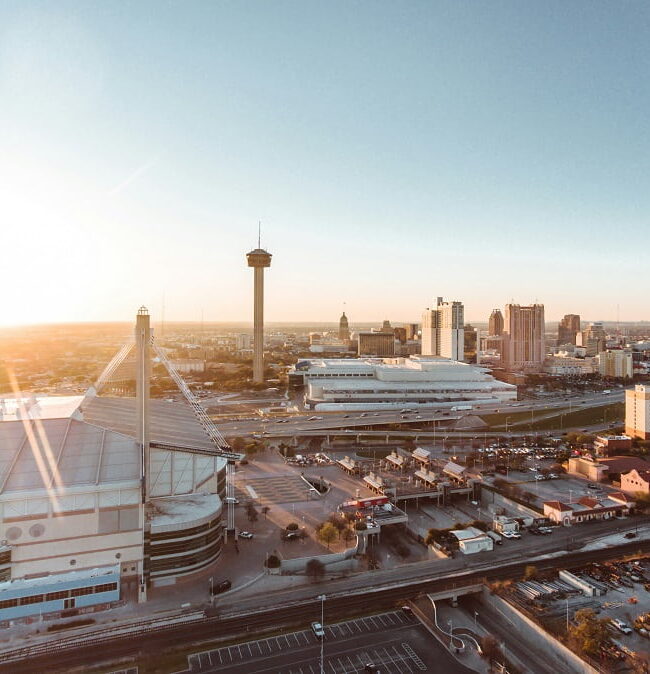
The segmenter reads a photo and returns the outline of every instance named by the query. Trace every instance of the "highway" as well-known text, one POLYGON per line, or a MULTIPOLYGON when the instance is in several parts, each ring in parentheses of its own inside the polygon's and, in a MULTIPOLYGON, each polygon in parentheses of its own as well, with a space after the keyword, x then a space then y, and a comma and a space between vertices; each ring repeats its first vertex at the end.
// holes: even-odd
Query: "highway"
POLYGON ((263 433, 269 436, 289 436, 308 432, 347 429, 367 429, 388 424, 419 425, 434 421, 438 424, 455 421, 468 414, 519 414, 523 412, 531 412, 531 419, 540 418, 544 412, 565 409, 570 411, 613 404, 624 400, 624 389, 616 389, 609 394, 591 393, 586 395, 540 400, 472 405, 472 409, 464 411, 452 411, 450 406, 437 409, 420 409, 403 415, 400 410, 359 412, 355 411, 329 412, 308 411, 302 414, 278 418, 272 416, 250 417, 239 419, 214 419, 220 431, 229 437, 257 433, 263 433))
MULTIPOLYGON (((521 577, 526 565, 535 564, 539 570, 573 567, 593 561, 616 558, 624 553, 650 552, 650 540, 635 540, 613 548, 561 553, 564 541, 573 547, 601 534, 604 528, 597 523, 581 527, 577 533, 556 531, 548 540, 525 537, 520 541, 509 541, 497 554, 487 553, 441 561, 417 563, 395 569, 362 574, 287 591, 261 594, 245 600, 234 593, 219 600, 210 617, 192 619, 180 624, 158 622, 150 627, 144 620, 141 628, 135 626, 125 634, 121 627, 99 629, 95 633, 75 635, 73 630, 60 637, 68 643, 51 641, 1 654, 0 672, 67 671, 73 667, 96 664, 99 652, 111 653, 110 658, 135 657, 144 654, 154 659, 171 646, 197 649, 195 645, 206 640, 250 633, 257 634, 266 629, 277 630, 286 625, 305 625, 320 617, 320 602, 317 597, 325 591, 327 598, 328 622, 348 616, 394 606, 396 602, 416 597, 423 592, 437 592, 489 580, 521 577), (110 633, 110 629, 121 630, 121 634, 110 633)), ((634 528, 634 524, 626 523, 626 527, 617 527, 616 532, 634 528)))

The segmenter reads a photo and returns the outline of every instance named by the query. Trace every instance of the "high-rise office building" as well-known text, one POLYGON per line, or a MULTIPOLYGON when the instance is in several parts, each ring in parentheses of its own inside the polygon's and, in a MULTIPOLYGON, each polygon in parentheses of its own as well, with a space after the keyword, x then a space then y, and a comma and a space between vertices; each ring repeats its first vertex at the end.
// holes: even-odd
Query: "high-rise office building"
POLYGON ((394 335, 396 340, 403 344, 407 341, 407 331, 405 327, 396 327, 393 329, 394 335))
POLYGON ((339 330, 338 334, 339 340, 344 341, 350 341, 350 332, 349 328, 348 319, 346 316, 345 312, 343 312, 339 322, 339 330))
POLYGON ((493 310, 489 318, 488 327, 488 336, 502 336, 504 329, 504 319, 500 309, 493 309, 493 310))
POLYGON ((576 342, 579 346, 583 346, 586 350, 586 356, 593 357, 598 353, 605 350, 606 346, 606 334, 602 322, 593 322, 585 329, 577 334, 576 342))
POLYGON ((415 323, 411 323, 409 324, 405 324, 406 334, 406 339, 410 341, 411 340, 415 340, 418 338, 419 328, 419 324, 415 323))
POLYGON ((464 360, 464 308, 462 303, 457 301, 451 302, 444 302, 442 297, 437 297, 436 309, 428 309, 423 313, 422 326, 422 355, 439 356, 456 360, 464 360))
POLYGON ((560 346, 566 344, 576 344, 576 338, 581 328, 581 320, 579 315, 571 314, 567 314, 560 320, 558 327, 558 338, 557 345, 560 346))
POLYGON ((387 356, 393 356, 395 353, 395 338, 392 329, 390 332, 376 331, 360 331, 358 334, 358 355, 387 356))
POLYGON ((521 306, 517 304, 506 304, 505 313, 502 358, 504 366, 509 370, 522 371, 534 373, 542 370, 546 352, 545 341, 544 304, 535 304, 528 306, 521 306))
POLYGON ((604 377, 621 378, 633 378, 633 356, 631 351, 619 350, 599 352, 596 356, 598 366, 599 374, 604 377))
POLYGON ((464 327, 464 362, 472 364, 477 363, 478 337, 478 330, 468 323, 464 327))
POLYGON ((389 332, 393 330, 393 329, 391 325, 390 320, 386 319, 383 322, 381 330, 383 332, 389 332))
POLYGON ((646 440, 650 440, 650 386, 639 384, 632 389, 625 390, 625 433, 629 436, 646 440))

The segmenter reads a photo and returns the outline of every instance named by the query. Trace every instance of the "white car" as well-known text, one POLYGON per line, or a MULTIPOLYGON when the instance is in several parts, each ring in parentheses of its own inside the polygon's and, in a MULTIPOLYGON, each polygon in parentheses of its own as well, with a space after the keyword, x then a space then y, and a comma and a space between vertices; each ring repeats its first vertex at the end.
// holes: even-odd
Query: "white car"
POLYGON ((250 532, 246 531, 243 531, 239 533, 239 538, 248 539, 252 539, 254 536, 254 534, 250 532))
POLYGON ((633 630, 623 621, 612 617, 611 622, 614 627, 624 634, 630 634, 633 630))
POLYGON ((320 639, 323 639, 325 635, 324 630, 320 622, 312 622, 311 627, 316 637, 320 639))

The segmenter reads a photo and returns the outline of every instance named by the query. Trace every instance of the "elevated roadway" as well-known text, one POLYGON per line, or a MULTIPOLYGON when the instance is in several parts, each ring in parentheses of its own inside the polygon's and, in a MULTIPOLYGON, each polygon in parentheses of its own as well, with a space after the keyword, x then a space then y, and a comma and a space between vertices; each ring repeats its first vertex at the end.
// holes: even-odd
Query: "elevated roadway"
POLYGON ((330 412, 309 411, 302 414, 284 417, 280 419, 273 417, 253 417, 217 421, 220 431, 228 436, 245 435, 256 433, 264 433, 271 437, 280 437, 307 434, 311 431, 333 431, 344 429, 357 430, 369 429, 382 430, 378 427, 394 424, 402 426, 422 426, 428 423, 438 426, 449 425, 467 415, 513 414, 530 413, 532 421, 553 412, 560 414, 565 408, 569 413, 582 409, 605 406, 624 401, 624 389, 619 389, 609 394, 593 393, 583 396, 542 400, 487 404, 472 404, 472 409, 452 411, 450 407, 435 409, 423 408, 404 414, 399 410, 359 412, 354 411, 330 412))

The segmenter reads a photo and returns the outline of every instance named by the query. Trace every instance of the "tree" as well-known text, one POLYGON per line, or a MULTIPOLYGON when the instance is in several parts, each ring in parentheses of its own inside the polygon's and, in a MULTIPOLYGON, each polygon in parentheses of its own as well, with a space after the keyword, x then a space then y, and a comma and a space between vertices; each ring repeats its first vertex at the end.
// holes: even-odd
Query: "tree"
POLYGON ((258 514, 256 509, 253 503, 249 502, 247 505, 247 516, 249 521, 252 522, 256 522, 258 518, 258 514))
POLYGON ((579 609, 574 616, 574 623, 570 624, 568 632, 569 643, 578 653, 585 654, 592 656, 598 656, 603 646, 607 644, 609 640, 608 624, 609 620, 606 618, 598 618, 593 609, 579 609))
POLYGON ((343 531, 343 540, 347 543, 348 543, 355 539, 355 534, 351 529, 347 528, 343 531))
POLYGON ((330 544, 337 538, 338 534, 336 527, 330 522, 327 522, 322 525, 318 531, 318 537, 322 542, 326 544, 329 551, 330 547, 330 544))
POLYGON ((343 531, 347 528, 347 524, 345 520, 340 516, 332 513, 328 520, 337 530, 339 538, 340 538, 343 531))
POLYGON ((496 661, 503 662, 503 655, 497 639, 491 635, 486 635, 481 640, 481 651, 483 656, 490 662, 494 662, 496 661))
POLYGON ((267 568, 277 568, 281 565, 281 560, 275 555, 269 555, 269 556, 266 561, 266 564, 267 568))
POLYGON ((311 558, 307 563, 305 569, 307 576, 314 582, 319 582, 324 577, 325 573, 325 565, 319 560, 315 558, 311 558))
POLYGON ((536 578, 538 574, 538 570, 536 566, 532 565, 526 565, 524 573, 524 580, 532 580, 536 578))
POLYGON ((286 531, 296 531, 299 529, 299 525, 297 523, 293 522, 291 522, 285 527, 286 531))
POLYGON ((241 437, 235 437, 232 441, 232 448, 237 452, 241 452, 245 449, 246 444, 245 440, 241 437))
POLYGON ((367 530, 367 526, 365 522, 361 520, 355 523, 355 529, 358 531, 363 531, 367 530))
POLYGON ((268 505, 264 505, 261 510, 264 515, 265 519, 267 518, 267 515, 270 510, 270 508, 268 505))

